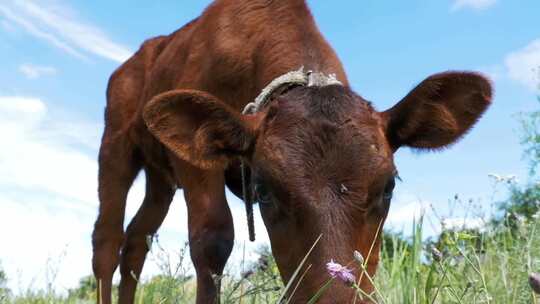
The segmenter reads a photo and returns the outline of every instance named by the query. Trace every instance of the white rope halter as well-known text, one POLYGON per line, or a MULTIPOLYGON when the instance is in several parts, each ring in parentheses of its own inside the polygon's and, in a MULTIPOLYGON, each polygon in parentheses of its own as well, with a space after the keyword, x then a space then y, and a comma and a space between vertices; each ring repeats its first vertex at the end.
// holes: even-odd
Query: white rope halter
POLYGON ((326 75, 320 72, 304 71, 303 65, 299 70, 289 72, 276 78, 267 85, 261 92, 254 102, 248 103, 245 107, 242 113, 245 114, 252 114, 257 112, 266 105, 270 97, 274 91, 284 85, 298 85, 310 87, 315 86, 322 87, 332 85, 344 85, 336 78, 335 74, 326 75))
MULTIPOLYGON (((303 65, 299 70, 289 72, 276 78, 267 85, 261 92, 254 102, 248 103, 242 112, 242 114, 254 114, 261 110, 269 101, 272 94, 279 88, 285 85, 295 85, 311 87, 313 86, 322 87, 332 85, 344 85, 336 78, 335 74, 326 75, 320 72, 304 71, 303 65)), ((249 235, 250 242, 255 240, 253 213, 253 200, 252 193, 248 193, 246 177, 246 170, 244 161, 241 161, 241 171, 243 198, 245 204, 247 216, 249 235)))

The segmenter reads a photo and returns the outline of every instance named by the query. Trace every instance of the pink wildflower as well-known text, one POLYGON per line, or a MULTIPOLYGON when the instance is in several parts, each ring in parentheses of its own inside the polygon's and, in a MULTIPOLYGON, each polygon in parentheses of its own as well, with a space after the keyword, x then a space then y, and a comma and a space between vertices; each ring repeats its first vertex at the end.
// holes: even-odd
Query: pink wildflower
POLYGON ((352 274, 352 270, 332 260, 326 264, 326 267, 328 272, 332 278, 337 278, 342 281, 346 283, 351 284, 355 282, 355 277, 353 273, 352 274))

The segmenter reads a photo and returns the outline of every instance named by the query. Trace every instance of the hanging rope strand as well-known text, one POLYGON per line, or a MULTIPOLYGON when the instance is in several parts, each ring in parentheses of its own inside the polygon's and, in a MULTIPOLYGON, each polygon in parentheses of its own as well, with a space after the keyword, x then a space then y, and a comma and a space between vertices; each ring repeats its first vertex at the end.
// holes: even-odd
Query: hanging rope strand
POLYGON ((244 161, 241 161, 241 168, 242 188, 243 200, 244 200, 247 217, 247 221, 250 241, 255 241, 254 221, 253 212, 253 198, 247 184, 246 171, 245 165, 244 161))

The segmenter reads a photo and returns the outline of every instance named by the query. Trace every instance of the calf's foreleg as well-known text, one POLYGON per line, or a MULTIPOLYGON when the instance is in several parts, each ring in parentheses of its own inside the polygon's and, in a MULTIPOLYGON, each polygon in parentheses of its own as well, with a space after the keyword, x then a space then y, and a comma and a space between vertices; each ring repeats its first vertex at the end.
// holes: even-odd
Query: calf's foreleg
POLYGON ((223 171, 205 171, 191 167, 183 176, 182 182, 188 211, 189 240, 191 257, 197 274, 197 304, 210 304, 219 303, 220 281, 226 263, 232 250, 234 239, 234 232, 232 216, 225 197, 224 180, 223 171))

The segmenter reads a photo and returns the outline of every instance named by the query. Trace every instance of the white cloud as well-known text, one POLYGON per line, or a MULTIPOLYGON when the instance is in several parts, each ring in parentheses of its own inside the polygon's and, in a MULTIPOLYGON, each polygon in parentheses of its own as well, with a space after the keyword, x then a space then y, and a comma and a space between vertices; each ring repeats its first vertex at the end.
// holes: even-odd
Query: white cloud
POLYGON ((457 11, 457 10, 469 8, 469 9, 480 10, 486 9, 494 5, 497 1, 498 0, 454 0, 452 7, 452 11, 457 11))
POLYGON ((19 15, 14 12, 6 6, 0 5, 0 12, 5 18, 13 23, 13 24, 21 27, 29 33, 37 38, 44 40, 56 47, 76 57, 81 58, 86 58, 82 54, 70 46, 66 43, 62 41, 55 36, 45 31, 41 30, 39 26, 36 25, 30 21, 25 19, 19 15))
POLYGON ((387 223, 391 226, 397 226, 405 224, 410 224, 413 219, 419 220, 428 210, 427 205, 422 203, 423 202, 415 201, 404 205, 400 207, 398 204, 393 203, 389 212, 386 223, 387 223))
POLYGON ((58 290, 73 286, 81 276, 89 271, 90 250, 86 250, 89 246, 89 240, 86 234, 87 228, 92 224, 87 214, 89 210, 62 208, 62 204, 67 206, 75 204, 67 200, 56 199, 52 200, 38 197, 25 197, 9 198, 4 195, 0 199, 0 228, 2 232, 2 250, 0 254, 0 258, 9 280, 9 287, 16 291, 20 291, 30 287, 44 288, 46 281, 45 275, 48 258, 55 259, 65 254, 57 283, 58 290))
POLYGON ((454 210, 452 209, 444 210, 446 206, 438 203, 437 211, 434 210, 433 204, 429 203, 424 203, 417 199, 415 200, 410 196, 406 195, 398 198, 398 202, 392 204, 385 226, 385 228, 390 230, 404 233, 405 236, 411 236, 415 227, 413 225, 413 220, 418 224, 422 218, 422 237, 423 239, 439 235, 442 231, 449 230, 474 229, 478 229, 482 230, 486 225, 485 220, 479 217, 472 216, 461 216, 466 209, 460 210, 454 210))
POLYGON ((78 134, 80 140, 65 132, 58 124, 63 119, 47 114, 47 106, 42 100, 34 98, 16 97, 0 97, 0 127, 4 148, 0 150, 0 185, 25 189, 29 191, 44 191, 65 197, 85 202, 91 202, 95 200, 96 178, 97 167, 94 158, 69 147, 70 144, 84 144, 84 139, 89 136, 93 138, 94 134, 78 134))
POLYGON ((26 63, 28 64, 23 64, 19 66, 19 71, 25 76, 30 79, 35 79, 39 78, 43 76, 52 76, 57 74, 57 69, 53 67, 49 66, 43 66, 31 64, 26 63))
POLYGON ((395 228, 400 230, 405 226, 411 225, 414 220, 418 220, 422 217, 431 217, 433 208, 431 202, 423 201, 421 193, 412 193, 402 189, 396 189, 394 196, 390 205, 390 209, 385 223, 391 228, 395 228))
POLYGON ((39 118, 44 115, 46 111, 46 107, 44 103, 39 99, 35 98, 30 98, 17 96, 11 97, 6 97, 0 96, 0 115, 21 115, 26 118, 28 114, 32 116, 38 115, 39 117, 33 119, 39 118))
POLYGON ((45 1, 38 4, 30 0, 9 0, 4 4, 0 5, 0 14, 12 23, 22 28, 35 37, 46 41, 72 55, 81 58, 85 57, 84 53, 92 54, 118 62, 122 62, 128 59, 132 53, 128 48, 112 41, 105 33, 95 26, 85 23, 79 20, 74 15, 66 6, 54 6, 45 1))
POLYGON ((532 90, 538 90, 540 83, 540 39, 536 39, 521 49, 510 53, 505 59, 505 64, 509 77, 513 80, 522 84, 532 90))
MULTIPOLYGON (((64 251, 73 271, 65 271, 60 286, 70 286, 77 282, 79 277, 88 272, 89 258, 90 251, 85 249, 89 246, 88 230, 93 220, 97 198, 95 193, 97 168, 93 157, 69 148, 67 144, 79 142, 79 140, 64 132, 58 123, 62 118, 55 116, 44 101, 38 98, 14 96, 2 96, 0 100, 0 132, 2 136, 3 146, 0 151, 0 228, 3 245, 0 254, 0 259, 9 276, 11 289, 19 290, 30 287, 30 282, 35 281, 36 287, 44 287, 46 259, 57 257, 64 251), (10 233, 16 227, 16 232, 10 233)), ((79 138, 94 137, 94 134, 78 134, 79 138)))
POLYGON ((475 217, 471 218, 458 217, 454 218, 446 218, 441 221, 441 230, 447 230, 476 229, 481 229, 485 227, 486 223, 483 219, 475 217))
POLYGON ((540 38, 532 41, 523 47, 507 54, 500 63, 477 68, 477 70, 481 71, 488 76, 494 81, 506 81, 510 80, 517 84, 519 84, 534 92, 540 91, 540 38))

